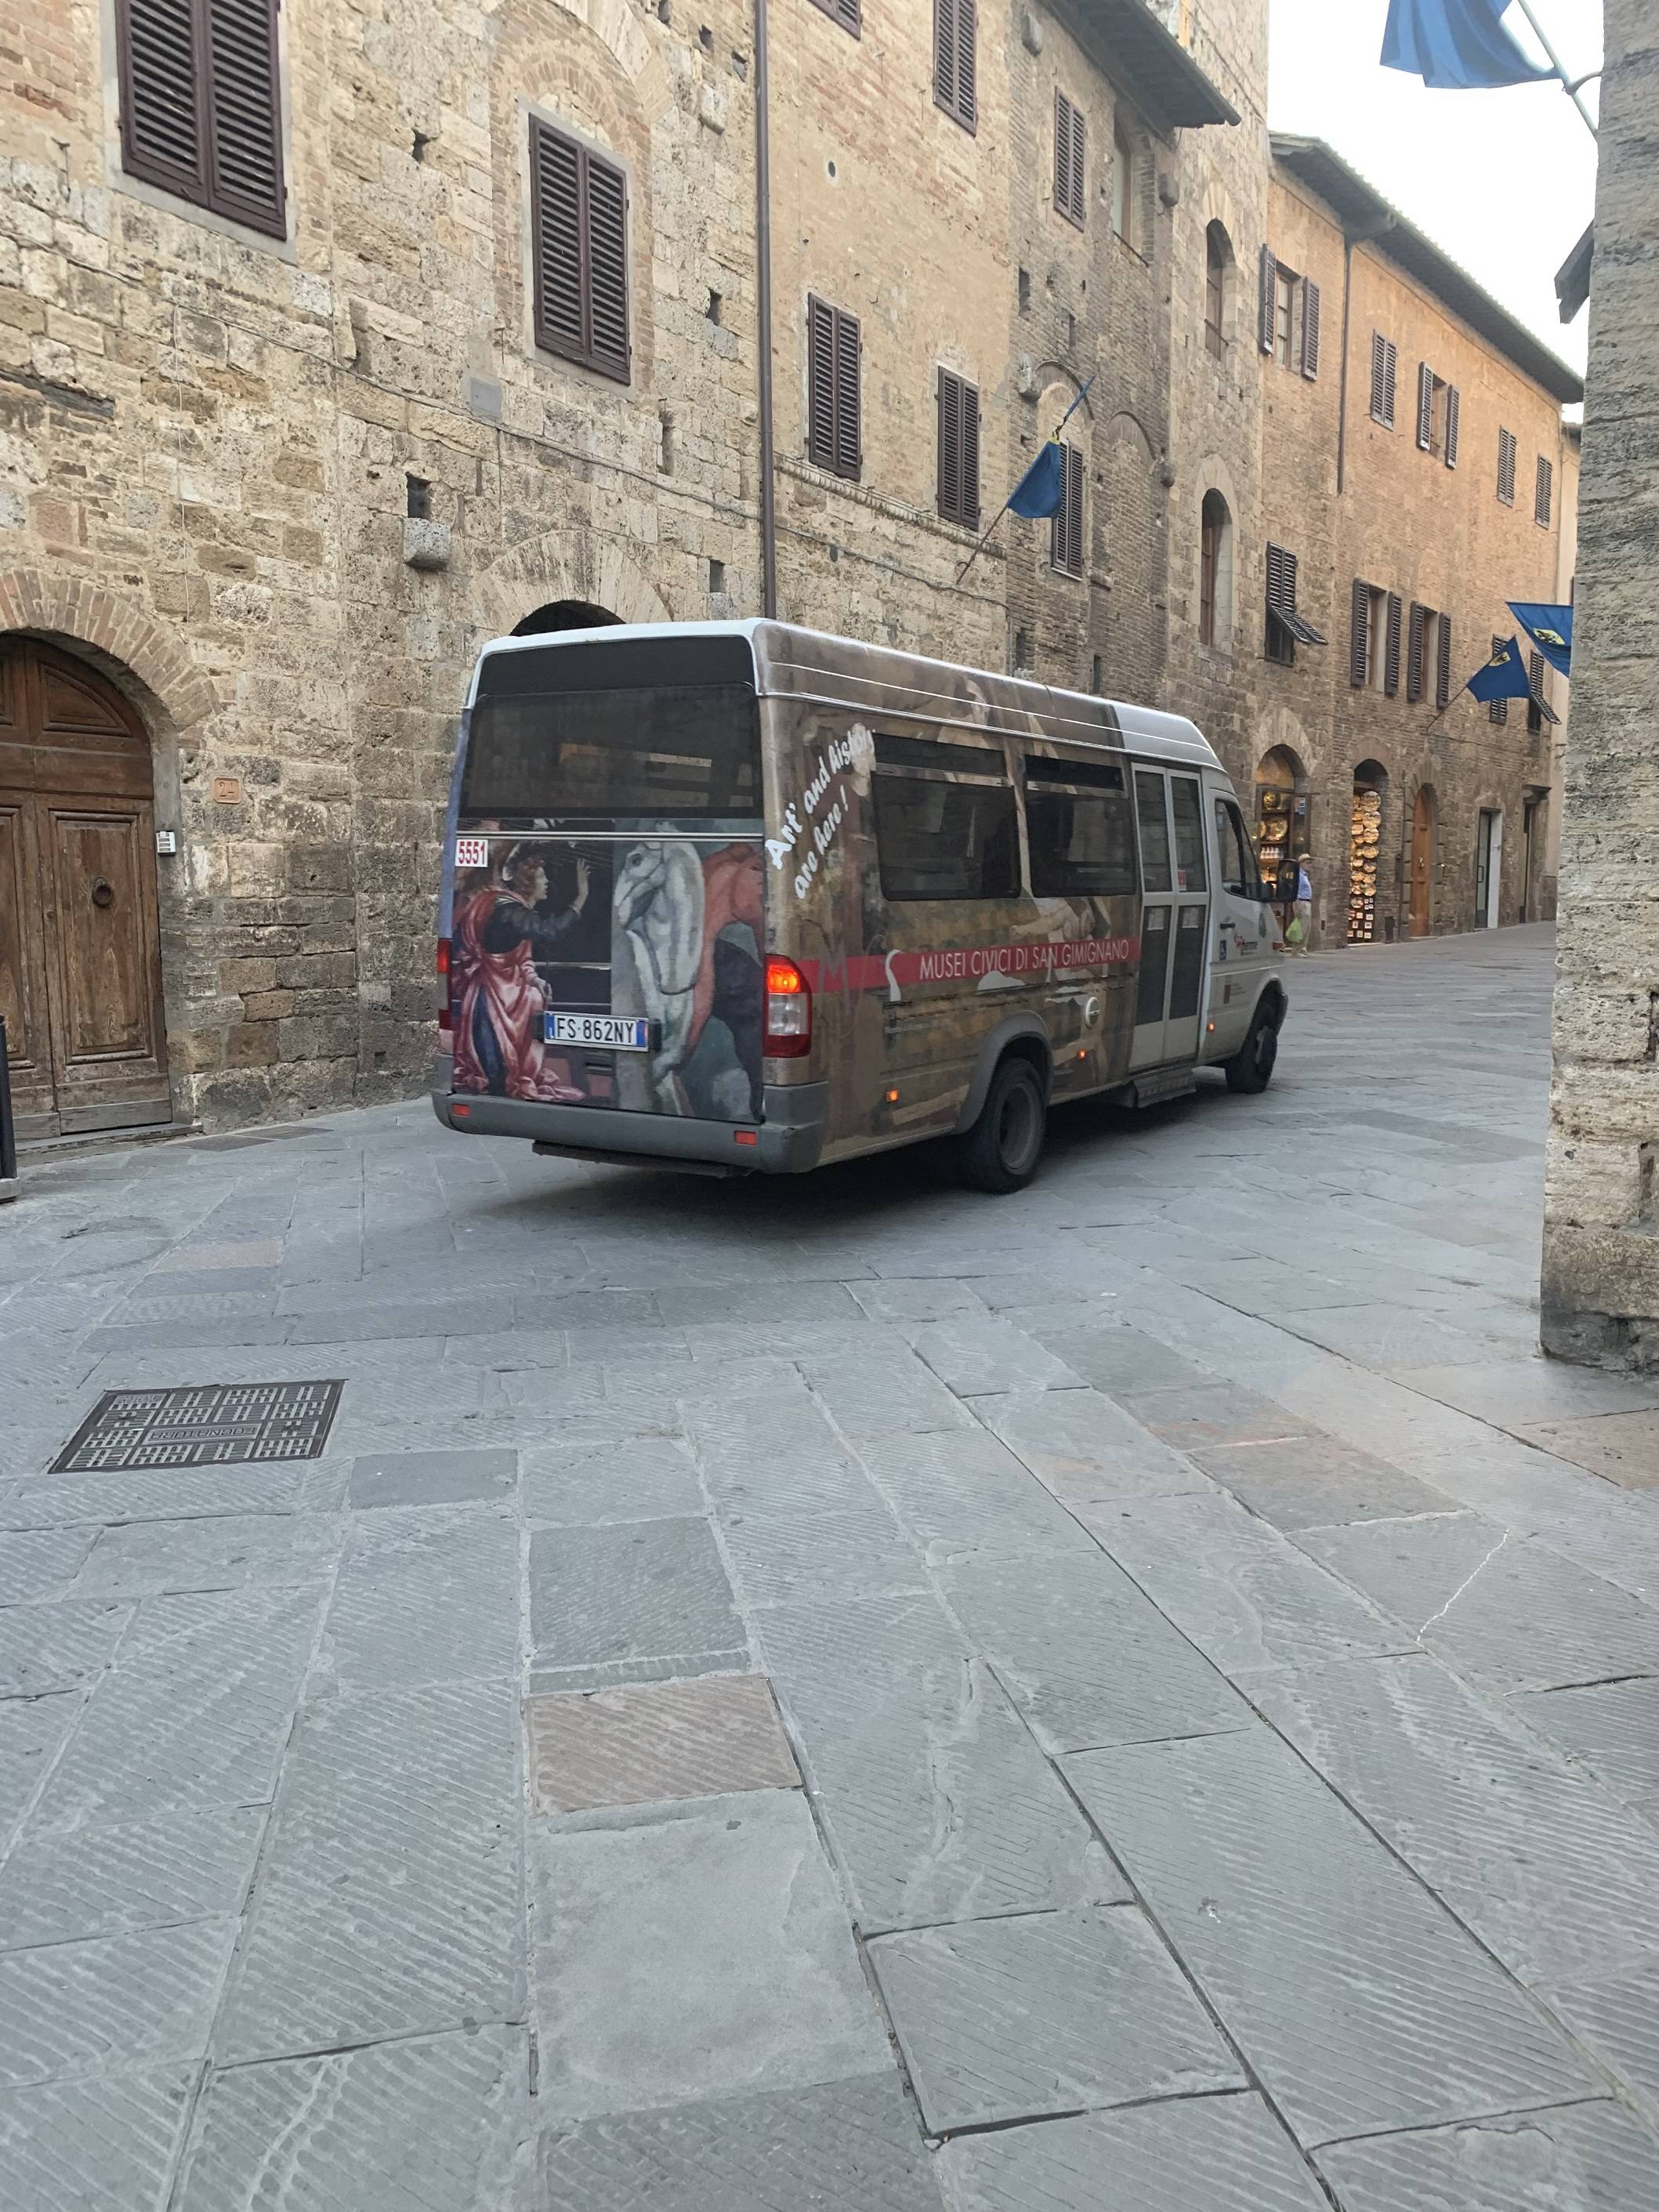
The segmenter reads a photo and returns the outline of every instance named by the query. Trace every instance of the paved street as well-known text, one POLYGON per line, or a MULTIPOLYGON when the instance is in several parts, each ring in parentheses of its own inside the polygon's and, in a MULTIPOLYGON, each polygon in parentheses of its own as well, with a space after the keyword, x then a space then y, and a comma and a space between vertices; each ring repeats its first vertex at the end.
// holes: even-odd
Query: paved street
POLYGON ((1214 1090, 1140 1118, 1084 1107, 1060 1117, 1045 1175, 1023 1198, 971 1196, 915 1154, 792 1182, 727 1184, 562 1164, 440 1131, 423 1103, 275 1131, 32 1161, 0 1246, 0 2202, 15 2212, 1649 2212, 1659 2200, 1659 1383, 1546 1364, 1534 1348, 1551 941, 1534 928, 1300 962, 1277 1083, 1258 1101, 1214 1090), (105 1389, 341 1380, 321 1457, 191 1470, 46 1472, 105 1389))

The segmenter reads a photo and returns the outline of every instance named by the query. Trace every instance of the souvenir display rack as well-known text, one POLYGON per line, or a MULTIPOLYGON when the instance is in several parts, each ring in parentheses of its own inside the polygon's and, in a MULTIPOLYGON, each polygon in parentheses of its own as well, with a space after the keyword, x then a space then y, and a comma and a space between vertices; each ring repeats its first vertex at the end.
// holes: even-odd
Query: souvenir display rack
POLYGON ((1303 856, 1310 850, 1308 793, 1274 786, 1258 786, 1256 836, 1258 866, 1263 880, 1272 885, 1283 862, 1303 856))
POLYGON ((1376 893, 1382 825, 1382 800, 1380 792, 1357 787, 1354 793, 1351 831, 1351 860, 1347 933, 1348 943, 1370 943, 1376 934, 1376 893))

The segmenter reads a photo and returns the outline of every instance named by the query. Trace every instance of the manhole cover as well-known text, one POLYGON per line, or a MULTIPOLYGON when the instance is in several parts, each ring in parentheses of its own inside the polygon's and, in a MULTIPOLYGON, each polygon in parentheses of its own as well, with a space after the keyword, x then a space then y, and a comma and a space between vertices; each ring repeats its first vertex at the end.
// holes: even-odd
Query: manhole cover
POLYGON ((56 1462, 51 1472, 111 1471, 315 1457, 322 1452, 343 1384, 338 1380, 221 1385, 106 1393, 56 1462))

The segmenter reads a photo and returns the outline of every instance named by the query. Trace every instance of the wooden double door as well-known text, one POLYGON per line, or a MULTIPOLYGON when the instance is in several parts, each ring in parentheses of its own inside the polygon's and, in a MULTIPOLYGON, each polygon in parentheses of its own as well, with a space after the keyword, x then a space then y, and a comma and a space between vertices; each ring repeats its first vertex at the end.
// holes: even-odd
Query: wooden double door
POLYGON ((0 1012, 6 1017, 14 1107, 20 1138, 142 1126, 171 1119, 157 921, 152 768, 148 737, 132 707, 93 668, 33 640, 0 638, 0 1012))

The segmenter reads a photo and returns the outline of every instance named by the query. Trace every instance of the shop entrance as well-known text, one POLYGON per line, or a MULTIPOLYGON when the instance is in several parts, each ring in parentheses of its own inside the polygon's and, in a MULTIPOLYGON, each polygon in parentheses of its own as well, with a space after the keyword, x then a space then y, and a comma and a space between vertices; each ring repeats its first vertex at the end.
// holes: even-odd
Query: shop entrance
POLYGON ((1346 937, 1350 944, 1371 943, 1382 933, 1378 921, 1379 872, 1383 832, 1387 773, 1376 761, 1370 760, 1359 763, 1354 771, 1351 830, 1349 887, 1346 937))
POLYGON ((1437 807, 1434 788, 1423 785, 1417 793, 1413 806, 1409 860, 1409 934, 1414 938, 1431 935, 1434 919, 1433 878, 1437 807))
POLYGON ((0 1008, 7 1018, 13 1097, 20 1137, 143 1126, 170 1120, 157 919, 151 757, 146 731, 127 701, 89 666, 33 640, 0 639, 0 1008))
POLYGON ((1277 746, 1265 754, 1257 770, 1255 833, 1259 868, 1263 879, 1272 885, 1285 862, 1306 858, 1311 853, 1310 798, 1306 768, 1297 755, 1288 746, 1277 746))

